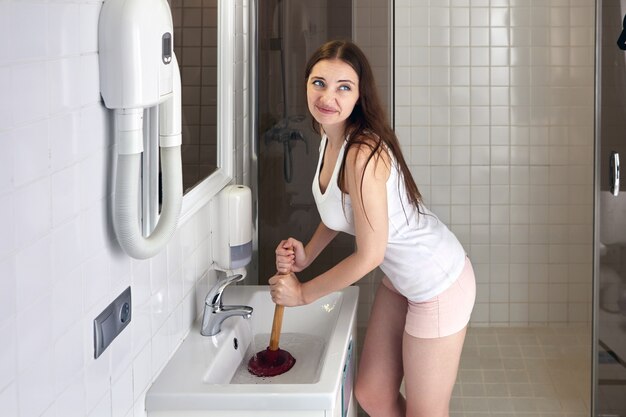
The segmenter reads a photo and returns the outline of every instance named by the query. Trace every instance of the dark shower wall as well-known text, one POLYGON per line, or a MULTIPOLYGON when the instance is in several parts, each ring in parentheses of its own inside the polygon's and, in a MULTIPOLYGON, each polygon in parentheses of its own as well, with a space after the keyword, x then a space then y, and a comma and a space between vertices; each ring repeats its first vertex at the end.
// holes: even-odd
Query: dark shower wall
MULTIPOLYGON (((258 217, 259 283, 264 284, 275 272, 274 249, 281 240, 292 236, 306 243, 319 223, 320 219, 311 194, 311 184, 318 159, 319 135, 312 130, 311 120, 306 107, 305 86, 303 76, 305 64, 311 53, 322 43, 331 39, 350 39, 352 34, 352 2, 348 0, 333 1, 325 0, 298 0, 282 1, 270 0, 259 5, 258 18, 258 140, 258 217)), ((298 275, 301 280, 307 280, 323 272, 352 252, 354 247, 353 238, 346 236, 339 236, 310 268, 298 275)))

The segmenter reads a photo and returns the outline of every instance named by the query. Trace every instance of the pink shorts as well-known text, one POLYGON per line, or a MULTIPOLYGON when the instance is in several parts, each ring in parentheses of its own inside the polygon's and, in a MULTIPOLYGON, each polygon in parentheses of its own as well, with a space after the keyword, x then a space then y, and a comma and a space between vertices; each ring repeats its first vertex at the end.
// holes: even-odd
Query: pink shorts
MULTIPOLYGON (((424 302, 415 302, 408 300, 408 309, 406 317, 405 330, 409 335, 419 338, 437 338, 451 335, 461 330, 468 324, 475 301, 476 289, 475 277, 470 260, 466 257, 464 269, 454 283, 442 293, 424 302)), ((388 278, 384 277, 382 282, 384 286, 395 293, 400 294, 393 286, 388 278)))

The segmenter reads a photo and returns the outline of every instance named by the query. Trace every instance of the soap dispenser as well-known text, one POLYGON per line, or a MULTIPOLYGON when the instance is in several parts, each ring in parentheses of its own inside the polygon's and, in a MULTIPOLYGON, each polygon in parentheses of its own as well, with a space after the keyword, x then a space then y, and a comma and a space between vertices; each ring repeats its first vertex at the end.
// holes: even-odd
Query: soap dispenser
POLYGON ((215 227, 212 238, 213 257, 216 269, 227 271, 241 270, 250 263, 252 256, 252 201, 250 188, 242 185, 231 185, 224 188, 216 197, 217 203, 217 215, 215 227))

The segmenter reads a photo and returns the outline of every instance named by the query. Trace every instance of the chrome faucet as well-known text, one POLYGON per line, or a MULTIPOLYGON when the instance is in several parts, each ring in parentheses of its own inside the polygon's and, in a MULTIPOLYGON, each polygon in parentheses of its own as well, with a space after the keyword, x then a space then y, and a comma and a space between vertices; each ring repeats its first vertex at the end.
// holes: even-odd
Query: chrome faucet
POLYGON ((221 326, 224 320, 233 316, 241 316, 247 319, 250 318, 253 311, 253 307, 240 305, 230 305, 224 306, 222 302, 222 294, 224 290, 228 285, 241 281, 245 276, 239 274, 218 278, 217 282, 208 293, 205 299, 205 304, 204 308, 201 332, 202 336, 212 336, 218 334, 221 330, 221 326))

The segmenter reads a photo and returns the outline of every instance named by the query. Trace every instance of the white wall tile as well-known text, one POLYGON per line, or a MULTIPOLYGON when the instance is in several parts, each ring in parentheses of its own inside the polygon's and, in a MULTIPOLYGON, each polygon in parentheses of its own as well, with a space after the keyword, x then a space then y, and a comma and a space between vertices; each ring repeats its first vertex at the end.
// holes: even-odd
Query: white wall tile
POLYGON ((493 46, 507 46, 510 44, 508 28, 501 28, 499 27, 493 28, 493 26, 490 30, 490 44, 493 46))
POLYGON ((117 416, 124 416, 130 410, 132 410, 133 404, 133 395, 132 397, 133 389, 132 368, 129 368, 120 378, 113 382, 111 393, 112 407, 112 415, 117 416))
POLYGON ((489 323, 500 324, 498 323, 507 324, 509 321, 509 303, 493 303, 493 302, 488 305, 490 306, 489 313, 489 323))
POLYGON ((18 375, 18 400, 20 415, 29 416, 37 416, 41 414, 53 403, 54 399, 53 361, 50 348, 38 352, 30 358, 30 367, 18 375))
POLYGON ((54 282, 58 282, 64 279, 74 270, 79 266, 79 260, 76 256, 80 249, 78 222, 74 220, 56 228, 52 233, 52 268, 49 272, 52 276, 54 282))
POLYGON ((17 297, 16 302, 18 314, 49 293, 52 287, 52 277, 50 273, 52 265, 51 256, 51 239, 46 237, 26 247, 15 255, 15 274, 17 285, 17 297))
MULTIPOLYGON (((521 284, 510 284, 510 299, 512 303, 527 303, 529 300, 529 287, 527 283, 521 284)), ((527 315, 526 318, 527 320, 527 315)))
POLYGON ((109 387, 109 377, 110 353, 107 349, 96 361, 91 357, 86 359, 86 365, 84 371, 84 378, 86 389, 86 394, 85 401, 87 411, 90 412, 94 410, 108 391, 109 387))
POLYGON ((26 244, 42 236, 51 230, 52 218, 50 208, 50 182, 49 178, 45 178, 25 186, 19 189, 15 192, 15 205, 21 209, 15 211, 15 240, 17 247, 22 247, 26 244))
POLYGON ((70 387, 77 377, 81 375, 85 360, 81 346, 83 336, 81 323, 74 323, 63 336, 58 338, 56 343, 53 348, 54 383, 55 393, 56 396, 60 395, 70 387))
POLYGON ((490 22, 489 21, 489 8, 475 7, 470 8, 470 20, 471 26, 476 27, 489 27, 490 22))
MULTIPOLYGON (((6 389, 10 389, 10 385, 16 380, 17 372, 17 333, 15 321, 4 320, 2 325, 0 325, 0 330, 2 330, 5 339, 0 347, 0 398, 2 398, 2 391, 6 389)), ((3 404, 3 399, 0 400, 0 412, 7 404, 3 404)), ((12 414, 11 413, 5 415, 15 415, 18 413, 12 414)), ((8 401, 8 397, 5 397, 4 400, 8 401)))
POLYGON ((454 8, 456 7, 450 9, 450 22, 451 26, 456 27, 462 27, 470 25, 470 10, 467 8, 454 8))
POLYGON ((8 52, 11 61, 24 61, 44 58, 46 55, 47 41, 45 36, 41 36, 41 31, 33 30, 34 28, 43 29, 45 35, 47 26, 48 5, 36 2, 14 2, 9 5, 7 14, 10 31, 10 39, 8 52))
POLYGON ((168 320, 161 325, 161 326, 154 334, 152 340, 152 368, 154 372, 160 372, 166 363, 173 345, 170 336, 170 329, 168 325, 168 320))
POLYGON ((0 235, 0 258, 7 256, 14 251, 16 247, 15 234, 14 197, 12 193, 7 193, 1 196, 3 200, 4 204, 0 206, 0 229, 2 232, 0 235))
POLYGON ((77 417, 86 415, 85 406, 85 387, 83 381, 82 375, 75 378, 67 389, 57 397, 54 405, 54 409, 58 415, 77 417))
MULTIPOLYGON (((506 324, 538 324, 580 322, 587 309, 573 317, 572 301, 553 288, 553 297, 559 304, 553 308, 545 295, 549 281, 581 303, 583 289, 573 287, 574 282, 589 283, 590 273, 563 274, 573 260, 590 266, 591 256, 589 229, 592 217, 589 202, 583 206, 569 196, 578 184, 591 188, 592 171, 593 113, 593 55, 589 48, 593 43, 593 20, 576 6, 561 6, 551 15, 550 3, 510 5, 508 1, 499 2, 458 0, 444 5, 413 5, 403 12, 421 20, 420 28, 412 31, 413 36, 428 28, 435 38, 409 39, 402 48, 413 52, 413 60, 403 60, 403 68, 396 71, 396 97, 405 97, 403 106, 396 108, 399 138, 410 158, 412 172, 419 175, 418 185, 437 210, 450 218, 453 230, 462 234, 476 268, 477 280, 485 283, 480 289, 492 297, 480 297, 471 322, 506 324), (511 279, 515 286, 510 288, 510 297, 487 283, 491 279, 511 279), (438 131, 448 131, 449 143, 439 143, 438 131), (497 259, 492 271, 482 267, 497 259), (407 92, 412 86, 414 93, 412 103, 407 92), (403 139, 404 134, 412 134, 410 142, 403 139), (565 42, 565 34, 575 40, 565 42), (544 287, 528 287, 533 282, 544 287), (571 42, 581 45, 572 49, 571 42), (426 91, 430 95, 425 105, 426 91)), ((588 12, 594 7, 589 5, 584 10, 588 12)))
POLYGON ((490 286, 490 302, 500 302, 509 303, 509 285, 502 283, 492 283, 490 286))
POLYGON ((490 323, 489 314, 489 303, 479 303, 477 302, 474 307, 471 317, 471 323, 478 325, 484 325, 490 323))
MULTIPOLYGON (((91 54, 81 55, 80 62, 80 67, 81 75, 80 80, 81 102, 82 105, 88 105, 100 101, 98 56, 95 52, 91 54)), ((93 26, 97 28, 97 24, 93 26)))
POLYGON ((13 116, 13 122, 17 125, 38 120, 48 115, 48 89, 46 67, 45 62, 39 61, 14 66, 12 72, 12 81, 9 92, 12 98, 13 116))
POLYGON ((79 32, 80 46, 80 52, 83 54, 98 51, 98 41, 97 36, 99 15, 102 4, 98 2, 93 3, 87 2, 82 2, 80 6, 79 14, 80 18, 79 32))
POLYGON ((510 303, 509 308, 510 306, 510 322, 515 325, 524 325, 528 323, 529 319, 529 305, 526 303, 510 303))
POLYGON ((79 35, 80 21, 80 16, 79 14, 80 8, 78 4, 57 3, 50 3, 48 7, 48 41, 47 46, 48 56, 51 58, 70 55, 75 55, 80 53, 80 39, 79 35))
POLYGON ((77 255, 82 262, 91 257, 95 256, 98 252, 104 248, 108 241, 109 236, 107 236, 108 231, 106 221, 106 208, 103 200, 101 204, 96 204, 80 212, 79 217, 79 223, 81 250, 77 255), (98 218, 98 222, 93 220, 98 218))
POLYGON ((79 112, 71 112, 49 120, 49 139, 51 168, 54 171, 64 168, 75 162, 78 156, 78 142, 80 123, 80 117, 79 112))
MULTIPOLYGON (((113 342, 110 346, 111 370, 111 380, 113 383, 123 376, 122 375, 132 369, 133 353, 132 345, 133 337, 132 331, 127 332, 122 332, 113 342)), ((128 395, 132 396, 132 391, 128 395)))
MULTIPOLYGON (((507 184, 508 182, 503 185, 490 185, 490 203, 493 205, 506 205, 506 210, 509 210, 509 207, 511 208, 510 212, 512 216, 513 211, 511 206, 509 206, 510 198, 510 188, 507 184)), ((514 223, 513 219, 511 216, 510 223, 512 224, 514 223)))
MULTIPOLYGON (((211 266, 208 218, 213 214, 208 206, 192 217, 182 239, 179 233, 168 260, 168 252, 164 250, 158 270, 151 278, 150 262, 133 262, 119 250, 109 219, 112 159, 111 114, 100 104, 97 29, 101 1, 81 0, 77 2, 0 2, 0 45, 5 52, 0 58, 0 89, 5 91, 0 100, 0 145, 4 150, 0 159, 0 195, 4 202, 0 211, 0 327, 4 336, 0 364, 0 415, 42 416, 129 415, 143 410, 141 400, 157 370, 152 365, 152 340, 160 323, 158 363, 162 365, 192 324, 195 293, 197 278, 211 266), (93 318, 123 289, 132 283, 133 321, 98 360, 93 359, 93 318), (158 279, 163 285, 151 294, 150 278, 158 279), (155 308, 154 298, 161 296, 165 300, 164 309, 155 308), (189 267, 183 286, 182 265, 189 259, 189 267), (172 289, 164 292, 170 280, 172 289), (184 288, 187 301, 182 305, 184 288), (50 318, 42 322, 41 315, 50 318)), ((247 56, 242 56, 240 68, 246 69, 247 56)), ((239 71, 240 83, 247 78, 246 71, 239 71)), ((245 152, 241 146, 234 151, 245 152)), ((250 133, 242 130, 238 136, 250 133)), ((238 137, 238 143, 248 139, 238 137)))
POLYGON ((453 26, 450 30, 450 36, 451 44, 457 47, 462 46, 470 46, 470 29, 467 27, 461 27, 453 26))
POLYGON ((52 349, 48 342, 52 339, 52 327, 40 317, 51 317, 52 311, 51 299, 44 297, 22 310, 17 314, 18 360, 18 372, 24 372, 33 366, 33 358, 40 357, 42 353, 52 349))
POLYGON ((155 337, 156 334, 166 321, 169 315, 169 302, 168 289, 166 286, 160 288, 153 293, 150 299, 151 321, 152 337, 155 337))
POLYGON ((7 388, 0 392, 0 411, 4 415, 18 415, 17 392, 17 384, 13 383, 7 387, 7 388))
MULTIPOLYGON (((0 131, 7 130, 13 127, 13 104, 10 94, 5 94, 0 97, 0 131)), ((10 91, 11 81, 11 74, 12 72, 10 67, 0 67, 0 87, 1 91, 10 91)), ((0 12, 3 5, 0 4, 0 12)))
POLYGON ((107 391, 103 397, 90 413, 89 411, 88 417, 107 417, 112 415, 112 407, 111 392, 107 391))
POLYGON ((84 311, 90 311, 95 307, 103 304, 105 295, 110 293, 110 284, 111 280, 110 275, 109 258, 104 254, 100 254, 89 258, 83 263, 82 268, 83 294, 83 307, 84 311))
POLYGON ((136 400, 148 386, 152 375, 151 364, 151 345, 149 342, 138 354, 133 363, 133 384, 135 399, 136 400))
POLYGON ((80 56, 73 56, 48 62, 47 66, 48 80, 48 99, 49 105, 48 109, 50 114, 63 113, 75 109, 81 105, 81 93, 80 84, 75 81, 81 79, 80 66, 80 56))
POLYGON ((81 273, 80 267, 73 270, 62 273, 56 280, 53 287, 51 299, 53 312, 51 325, 54 339, 55 341, 70 328, 76 322, 76 318, 82 314, 83 308, 82 286, 81 273))
POLYGON ((79 175, 80 169, 76 166, 71 166, 52 175, 51 180, 51 190, 52 202, 51 200, 52 222, 53 226, 57 226, 64 222, 77 216, 80 210, 79 175))

